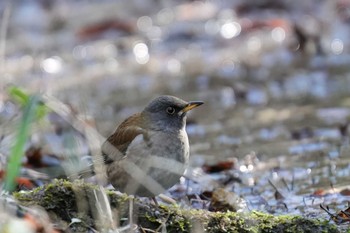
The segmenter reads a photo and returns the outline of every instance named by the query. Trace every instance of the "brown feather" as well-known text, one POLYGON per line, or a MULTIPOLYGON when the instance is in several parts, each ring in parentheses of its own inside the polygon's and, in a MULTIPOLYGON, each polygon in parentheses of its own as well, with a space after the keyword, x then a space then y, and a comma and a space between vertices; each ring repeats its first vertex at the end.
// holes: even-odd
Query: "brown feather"
POLYGON ((138 135, 143 134, 147 139, 147 133, 145 125, 145 118, 140 112, 131 116, 122 122, 117 128, 114 133, 109 136, 106 141, 102 146, 103 153, 104 151, 106 163, 109 160, 121 159, 125 155, 129 145, 138 135), (113 156, 111 156, 111 146, 115 150, 117 148, 118 156, 113 151, 113 156))

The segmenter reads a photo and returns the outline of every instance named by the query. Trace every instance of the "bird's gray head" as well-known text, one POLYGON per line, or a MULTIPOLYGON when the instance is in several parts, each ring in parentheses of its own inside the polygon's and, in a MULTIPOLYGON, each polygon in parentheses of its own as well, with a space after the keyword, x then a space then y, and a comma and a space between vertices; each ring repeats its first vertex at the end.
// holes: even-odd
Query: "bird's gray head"
POLYGON ((204 103, 200 101, 194 101, 188 102, 173 96, 169 96, 165 95, 156 98, 149 103, 142 113, 150 120, 151 124, 151 129, 155 130, 168 131, 177 131, 185 127, 186 123, 186 113, 190 110, 204 103))

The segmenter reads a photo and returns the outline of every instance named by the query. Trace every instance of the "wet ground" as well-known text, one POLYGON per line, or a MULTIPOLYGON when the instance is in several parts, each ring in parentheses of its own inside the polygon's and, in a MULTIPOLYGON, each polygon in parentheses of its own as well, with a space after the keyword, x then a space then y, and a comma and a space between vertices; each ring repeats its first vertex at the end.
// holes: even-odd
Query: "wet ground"
MULTIPOLYGON (((180 1, 160 4, 154 1, 135 1, 129 3, 106 1, 92 2, 88 4, 48 1, 14 4, 2 12, 3 22, 8 21, 4 59, 1 64, 2 72, 1 86, 4 91, 1 98, 0 121, 5 131, 10 132, 19 109, 6 94, 7 85, 14 84, 32 93, 41 93, 45 96, 53 97, 70 106, 76 116, 86 118, 102 135, 107 136, 118 123, 131 114, 141 110, 153 97, 163 94, 175 95, 186 100, 203 100, 205 104, 189 115, 187 130, 191 144, 191 167, 187 174, 191 181, 183 180, 169 194, 188 205, 183 196, 191 196, 191 205, 195 208, 203 208, 209 201, 211 192, 221 187, 228 191, 232 191, 245 200, 248 209, 266 211, 270 213, 289 213, 328 218, 327 214, 319 208, 319 204, 328 205, 333 210, 346 209, 350 196, 348 189, 350 152, 349 139, 350 100, 349 9, 350 5, 347 1, 323 2, 313 1, 301 6, 288 1, 278 4, 268 1, 256 5, 248 1, 230 3, 225 1, 193 2, 180 1), (223 163, 214 171, 210 169, 219 162, 223 163)), ((46 123, 37 127, 31 138, 31 142, 45 149, 46 154, 62 155, 62 140, 56 129, 69 131, 70 126, 51 113, 46 123)), ((81 147, 83 156, 89 153, 88 144, 84 140, 81 147)), ((6 155, 6 147, 2 147, 2 153, 6 155)))

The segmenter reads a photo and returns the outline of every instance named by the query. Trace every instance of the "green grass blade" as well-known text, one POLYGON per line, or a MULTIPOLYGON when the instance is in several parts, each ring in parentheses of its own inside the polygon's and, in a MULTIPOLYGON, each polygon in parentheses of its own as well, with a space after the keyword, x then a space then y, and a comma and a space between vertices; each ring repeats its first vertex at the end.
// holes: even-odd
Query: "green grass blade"
POLYGON ((28 136, 30 129, 31 124, 35 116, 38 102, 38 96, 31 96, 28 101, 28 103, 24 106, 22 118, 17 132, 16 140, 11 150, 9 161, 7 165, 5 180, 4 189, 10 192, 14 190, 15 186, 15 180, 18 175, 20 171, 21 164, 23 155, 24 155, 25 146, 28 136))
POLYGON ((30 99, 30 96, 24 92, 21 88, 14 86, 12 86, 8 88, 8 92, 9 96, 17 102, 23 107, 27 105, 30 99))
MULTIPOLYGON (((31 97, 32 96, 28 94, 21 88, 16 86, 12 86, 8 88, 8 93, 11 98, 12 99, 22 107, 25 108, 25 106, 27 106, 29 101, 31 97)), ((50 110, 45 104, 39 101, 37 104, 36 109, 36 117, 35 115, 36 120, 39 120, 44 118, 50 110)))

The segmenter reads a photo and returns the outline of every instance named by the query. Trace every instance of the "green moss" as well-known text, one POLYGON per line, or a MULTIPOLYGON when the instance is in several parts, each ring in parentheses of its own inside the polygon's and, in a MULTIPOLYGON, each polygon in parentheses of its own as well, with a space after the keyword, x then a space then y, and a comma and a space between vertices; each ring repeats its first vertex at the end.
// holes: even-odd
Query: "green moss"
POLYGON ((188 217, 184 216, 183 214, 179 214, 179 213, 174 212, 170 214, 168 219, 166 223, 167 228, 167 232, 190 232, 191 226, 190 221, 189 223, 188 217))
POLYGON ((248 213, 224 212, 209 212, 205 210, 185 210, 175 206, 161 206, 158 210, 158 214, 148 214, 144 216, 148 219, 147 220, 157 225, 151 229, 155 229, 162 224, 166 227, 167 232, 191 232, 192 228, 194 222, 200 223, 205 231, 217 233, 225 232, 232 233, 238 232, 261 233, 272 233, 285 232, 289 233, 310 232, 339 232, 336 226, 331 224, 327 221, 315 219, 307 219, 300 216, 294 216, 288 215, 276 216, 264 213, 253 211, 248 213))
POLYGON ((190 218, 183 213, 178 207, 174 206, 169 206, 161 205, 159 206, 151 206, 147 207, 149 211, 144 211, 142 215, 139 216, 139 223, 144 227, 154 229, 158 229, 165 226, 167 232, 190 232, 191 227, 191 223, 190 218))
POLYGON ((62 210, 66 210, 71 211, 76 209, 75 201, 72 197, 73 194, 72 183, 68 183, 62 180, 55 180, 54 182, 43 187, 39 187, 31 191, 14 193, 14 197, 22 204, 28 206, 34 205, 38 205, 43 207, 47 210, 51 210, 61 216, 64 220, 68 220, 64 214, 62 214, 62 210))
MULTIPOLYGON (((64 221, 66 226, 68 226, 73 218, 81 219, 81 222, 69 225, 71 230, 80 232, 85 231, 90 227, 94 227, 98 222, 95 221, 93 215, 96 211, 95 198, 95 193, 98 189, 97 186, 78 180, 72 182, 60 179, 56 179, 51 183, 30 191, 20 192, 14 193, 14 197, 18 200, 21 205, 28 206, 41 206, 48 212, 51 218, 57 221, 64 221)), ((109 193, 109 196, 114 206, 121 207, 120 199, 115 194, 109 193)))
POLYGON ((273 233, 284 232, 289 233, 310 232, 339 232, 335 225, 329 224, 328 221, 323 221, 315 219, 309 219, 303 218, 299 216, 292 216, 288 215, 276 216, 259 212, 254 211, 248 214, 239 214, 230 212, 224 213, 215 213, 213 217, 208 224, 207 229, 210 232, 249 232, 256 233, 254 232, 273 233))
MULTIPOLYGON (((162 232, 162 228, 166 228, 166 232, 213 232, 217 233, 226 232, 272 233, 287 232, 285 233, 308 232, 340 232, 335 225, 324 220, 304 218, 300 216, 283 215, 279 216, 272 215, 255 211, 244 213, 238 213, 230 211, 224 212, 211 212, 204 210, 184 209, 176 205, 168 206, 164 205, 156 206, 144 203, 135 198, 134 200, 134 220, 140 228, 146 228, 162 232)), ((15 198, 23 205, 29 206, 33 205, 37 205, 41 206, 47 210, 52 220, 57 223, 64 221, 66 226, 73 232, 82 232, 86 231, 90 228, 95 228, 97 224, 93 217, 96 206, 94 202, 95 198, 95 192, 99 187, 79 181, 71 182, 63 180, 54 180, 52 183, 27 192, 19 192, 14 194, 15 198), (77 218, 82 221, 78 223, 70 224, 71 218, 77 218)), ((126 195, 117 195, 114 191, 106 191, 111 203, 112 212, 117 212, 118 219, 127 219, 128 215, 128 209, 130 197, 126 195)))
POLYGON ((106 193, 109 198, 111 207, 114 208, 118 208, 118 209, 123 207, 127 205, 132 197, 129 196, 125 194, 120 195, 116 195, 115 191, 107 190, 106 189, 106 193))

